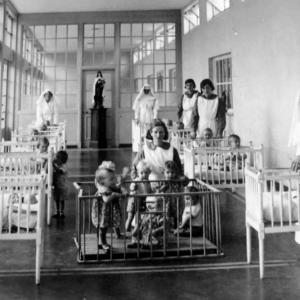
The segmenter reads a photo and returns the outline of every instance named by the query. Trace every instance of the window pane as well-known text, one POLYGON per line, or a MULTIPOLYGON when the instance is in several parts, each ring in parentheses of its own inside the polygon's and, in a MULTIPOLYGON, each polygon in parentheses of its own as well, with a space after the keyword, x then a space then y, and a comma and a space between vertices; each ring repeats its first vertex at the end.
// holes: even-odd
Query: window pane
POLYGON ((131 32, 131 24, 121 24, 121 36, 130 36, 131 32))
POLYGON ((57 38, 66 38, 67 36, 67 26, 65 25, 58 25, 57 28, 57 38))

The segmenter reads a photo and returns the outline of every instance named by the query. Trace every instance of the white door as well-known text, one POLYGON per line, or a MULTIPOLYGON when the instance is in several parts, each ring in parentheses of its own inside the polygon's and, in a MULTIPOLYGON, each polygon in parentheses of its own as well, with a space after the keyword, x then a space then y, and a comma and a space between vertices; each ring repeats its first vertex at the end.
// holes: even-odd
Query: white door
MULTIPOLYGON (((82 78, 83 78, 83 83, 82 112, 82 143, 83 147, 89 147, 90 143, 91 133, 91 110, 90 110, 93 106, 93 84, 98 70, 84 70, 82 78)), ((106 81, 103 94, 104 98, 103 106, 107 108, 106 115, 106 134, 108 148, 109 147, 115 146, 116 142, 115 127, 115 102, 112 100, 115 99, 114 94, 114 70, 105 70, 101 70, 103 76, 106 81)))

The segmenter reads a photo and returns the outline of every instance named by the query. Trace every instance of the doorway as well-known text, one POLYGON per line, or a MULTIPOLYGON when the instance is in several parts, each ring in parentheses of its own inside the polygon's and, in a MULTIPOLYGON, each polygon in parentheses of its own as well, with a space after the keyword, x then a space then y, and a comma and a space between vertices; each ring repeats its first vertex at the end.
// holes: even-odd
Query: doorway
MULTIPOLYGON (((106 116, 106 129, 107 147, 114 147, 116 144, 116 133, 115 129, 116 111, 115 91, 114 78, 115 73, 114 69, 101 69, 102 74, 105 81, 105 85, 103 94, 104 98, 103 104, 106 109, 107 107, 106 116)), ((83 81, 82 94, 82 146, 86 148, 90 147, 91 143, 91 109, 93 106, 93 88, 94 80, 96 76, 98 69, 91 69, 89 70, 83 70, 82 79, 83 81)))

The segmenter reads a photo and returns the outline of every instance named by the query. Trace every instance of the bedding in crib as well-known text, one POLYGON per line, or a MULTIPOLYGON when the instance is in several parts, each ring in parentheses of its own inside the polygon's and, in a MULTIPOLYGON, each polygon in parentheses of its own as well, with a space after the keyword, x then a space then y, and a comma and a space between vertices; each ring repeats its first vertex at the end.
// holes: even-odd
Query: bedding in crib
POLYGON ((37 222, 37 214, 39 207, 39 196, 36 194, 25 194, 22 198, 20 203, 19 199, 20 195, 17 193, 0 193, 0 201, 2 202, 0 214, 2 215, 2 229, 8 229, 9 225, 9 214, 11 210, 11 225, 16 227, 33 229, 36 228, 37 222), (20 223, 19 220, 19 209, 20 211, 20 223))
POLYGON ((281 222, 281 194, 282 196, 282 218, 283 222, 289 222, 289 212, 291 206, 291 221, 295 223, 298 219, 298 204, 299 206, 298 191, 291 191, 291 204, 289 204, 289 192, 282 192, 282 194, 279 192, 273 192, 273 204, 272 201, 272 192, 263 192, 263 216, 266 221, 272 221, 272 209, 273 211, 273 222, 281 222))

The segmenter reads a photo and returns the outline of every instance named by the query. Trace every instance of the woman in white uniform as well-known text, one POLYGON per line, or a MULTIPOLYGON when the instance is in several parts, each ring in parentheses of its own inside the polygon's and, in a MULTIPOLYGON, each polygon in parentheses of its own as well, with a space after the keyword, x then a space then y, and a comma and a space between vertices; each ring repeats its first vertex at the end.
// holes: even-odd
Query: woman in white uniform
POLYGON ((296 99, 293 112, 292 122, 290 130, 289 141, 289 147, 297 148, 296 149, 296 157, 292 163, 291 168, 292 170, 296 171, 300 170, 300 92, 299 92, 296 99))
POLYGON ((192 125, 194 132, 194 136, 196 135, 202 137, 204 133, 205 129, 210 128, 212 131, 214 137, 216 134, 216 117, 219 103, 219 99, 217 95, 213 93, 214 89, 214 85, 210 79, 204 79, 200 84, 201 93, 199 94, 193 110, 192 125))
POLYGON ((57 124, 58 120, 57 108, 56 105, 53 94, 49 89, 46 89, 40 96, 38 100, 37 100, 36 121, 36 127, 40 128, 44 125, 50 126, 49 125, 57 124))
POLYGON ((199 91, 195 90, 196 86, 195 81, 192 79, 187 79, 185 82, 185 87, 186 91, 181 98, 180 102, 178 106, 178 111, 177 113, 179 122, 182 118, 183 125, 184 123, 184 128, 189 129, 187 128, 192 128, 192 122, 193 110, 198 96, 198 92, 199 91))
POLYGON ((157 115, 159 107, 159 103, 157 99, 154 95, 151 87, 149 84, 145 84, 140 91, 133 104, 134 116, 134 121, 132 125, 133 127, 132 133, 133 141, 133 150, 134 152, 138 151, 139 145, 141 138, 145 138, 147 131, 150 127, 153 121, 157 119, 157 115))

